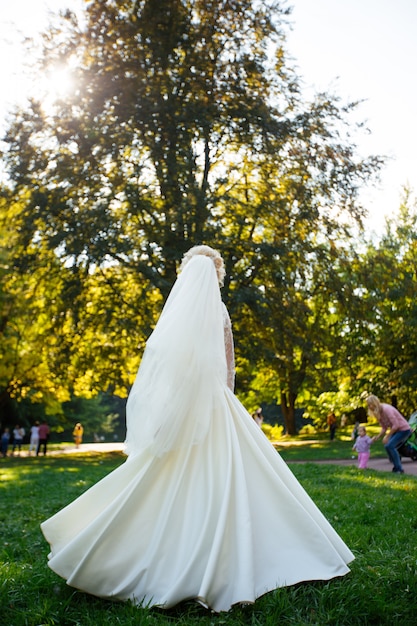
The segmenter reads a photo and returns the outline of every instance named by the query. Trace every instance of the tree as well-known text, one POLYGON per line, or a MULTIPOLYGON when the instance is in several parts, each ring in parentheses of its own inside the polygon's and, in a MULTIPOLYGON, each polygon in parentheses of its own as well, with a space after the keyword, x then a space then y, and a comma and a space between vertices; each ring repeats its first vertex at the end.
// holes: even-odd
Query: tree
MULTIPOLYGON (((18 257, 16 241, 20 235, 16 233, 14 220, 1 219, 0 224, 0 339, 0 412, 3 416, 3 421, 9 425, 13 418, 8 412, 12 405, 11 400, 17 398, 36 403, 43 403, 46 409, 56 409, 57 403, 67 397, 66 385, 56 372, 51 371, 50 365, 58 348, 57 339, 53 332, 53 318, 56 311, 54 304, 54 297, 61 284, 59 273, 60 265, 55 258, 55 272, 51 271, 52 265, 47 270, 40 267, 36 273, 27 270, 21 259, 18 266, 14 264, 18 257)), ((2 219, 13 214, 13 205, 7 208, 2 203, 2 219)))
POLYGON ((386 229, 380 241, 369 245, 363 259, 363 279, 364 291, 363 296, 366 300, 369 312, 368 317, 372 333, 372 342, 368 347, 368 368, 363 372, 361 381, 364 388, 386 398, 395 405, 400 403, 403 411, 409 414, 416 409, 416 395, 417 353, 414 338, 417 331, 417 306, 415 297, 417 286, 417 234, 417 205, 409 189, 405 189, 403 199, 397 214, 393 218, 386 221, 386 229))
MULTIPOLYGON (((294 356, 297 352, 298 333, 286 329, 309 294, 299 285, 309 273, 310 260, 320 256, 324 241, 350 236, 348 219, 360 221, 363 212, 357 201, 358 188, 380 166, 380 158, 358 159, 347 119, 355 105, 341 106, 337 98, 321 93, 310 104, 303 101, 298 79, 288 62, 285 51, 285 29, 289 11, 279 2, 223 1, 215 3, 198 0, 131 1, 109 0, 86 5, 85 22, 80 24, 70 12, 63 15, 63 23, 46 35, 42 68, 67 62, 72 69, 75 87, 71 96, 44 107, 42 100, 33 100, 25 110, 18 111, 7 133, 4 160, 10 183, 9 199, 19 207, 14 216, 19 228, 19 258, 31 271, 59 262, 62 268, 62 305, 69 351, 75 356, 80 336, 97 336, 94 320, 85 310, 90 297, 108 296, 106 323, 118 329, 118 306, 129 291, 145 294, 138 307, 126 311, 131 326, 151 329, 157 310, 174 280, 178 260, 190 245, 204 241, 218 247, 225 257, 228 275, 223 294, 244 328, 253 315, 246 305, 265 297, 264 286, 276 296, 270 308, 278 322, 270 328, 265 303, 259 307, 258 325, 264 337, 278 331, 294 356)), ((88 380, 92 360, 80 358, 76 365, 81 379, 88 380)), ((109 349, 116 349, 123 335, 116 330, 109 349)), ((109 380, 122 379, 109 364, 109 380)), ((122 350, 132 350, 137 331, 122 350)), ((309 330, 308 323, 303 329, 307 343, 309 330)))
POLYGON ((88 440, 92 440, 97 436, 104 436, 113 432, 118 418, 118 413, 112 412, 107 398, 103 394, 99 394, 93 398, 88 399, 81 397, 73 397, 63 405, 63 410, 65 414, 68 433, 71 437, 73 428, 77 422, 82 423, 84 431, 84 438, 88 440))
POLYGON ((357 312, 358 297, 353 280, 347 279, 354 254, 351 248, 330 242, 318 243, 311 239, 307 233, 298 251, 284 246, 282 256, 275 259, 275 264, 262 268, 257 280, 259 285, 258 299, 250 304, 250 327, 256 331, 249 334, 249 327, 245 328, 243 334, 249 336, 255 372, 254 379, 251 384, 270 402, 274 397, 280 403, 287 433, 292 435, 296 434, 295 410, 297 401, 301 401, 303 407, 310 407, 312 396, 318 396, 325 390, 337 390, 338 384, 337 373, 347 365, 343 360, 344 342, 358 323, 357 312), (301 258, 303 254, 309 256, 309 265, 304 264, 301 258), (291 253, 289 259, 286 255, 287 251, 291 253), (255 346, 253 340, 254 333, 256 337, 255 346))
POLYGON ((62 404, 75 394, 89 398, 103 389, 124 396, 133 381, 139 362, 138 349, 132 350, 132 339, 142 345, 150 331, 148 324, 153 315, 148 311, 159 303, 149 290, 145 301, 146 284, 139 287, 123 275, 117 267, 108 267, 90 274, 81 267, 63 267, 53 251, 46 251, 33 242, 24 249, 19 241, 20 233, 16 232, 14 216, 19 210, 4 190, 0 225, 0 335, 0 412, 3 422, 8 424, 18 419, 26 425, 39 414, 35 405, 42 404, 51 425, 61 428, 66 424, 62 404), (119 294, 116 316, 108 307, 115 291, 119 294), (30 258, 40 259, 35 271, 30 258), (15 398, 20 401, 23 414, 14 404, 15 398), (131 317, 131 310, 137 310, 134 323, 131 317))

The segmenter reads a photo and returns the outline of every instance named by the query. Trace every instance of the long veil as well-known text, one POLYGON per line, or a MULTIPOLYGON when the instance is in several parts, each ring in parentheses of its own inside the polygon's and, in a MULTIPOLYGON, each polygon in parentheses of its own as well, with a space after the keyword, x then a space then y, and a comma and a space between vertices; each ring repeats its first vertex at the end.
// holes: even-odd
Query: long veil
POLYGON ((209 427, 210 416, 221 399, 226 384, 227 372, 224 339, 222 304, 215 266, 210 258, 198 254, 190 260, 177 279, 171 291, 155 328, 148 340, 138 372, 127 402, 126 412, 127 428, 125 452, 131 456, 148 448, 152 454, 159 456, 171 450, 188 447, 204 440, 209 427))

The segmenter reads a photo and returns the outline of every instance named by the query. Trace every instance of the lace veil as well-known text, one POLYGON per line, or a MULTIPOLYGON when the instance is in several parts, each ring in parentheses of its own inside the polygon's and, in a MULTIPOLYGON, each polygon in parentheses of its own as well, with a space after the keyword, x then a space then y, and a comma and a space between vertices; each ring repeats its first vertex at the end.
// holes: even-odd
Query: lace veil
POLYGON ((188 447, 202 441, 206 435, 212 412, 221 398, 226 386, 227 372, 223 323, 223 308, 215 266, 211 259, 203 255, 196 255, 186 265, 175 282, 155 328, 148 340, 138 372, 127 402, 126 413, 127 424, 126 453, 131 455, 146 449, 159 456, 171 450, 188 447))

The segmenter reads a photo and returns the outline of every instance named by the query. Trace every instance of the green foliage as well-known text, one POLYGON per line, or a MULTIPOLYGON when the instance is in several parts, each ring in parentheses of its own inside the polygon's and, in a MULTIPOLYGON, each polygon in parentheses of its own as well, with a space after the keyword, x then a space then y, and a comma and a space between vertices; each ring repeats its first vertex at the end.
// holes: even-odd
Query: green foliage
MULTIPOLYGON (((45 36, 45 47, 37 72, 67 63, 72 72, 75 87, 69 97, 52 102, 40 95, 12 117, 4 142, 3 163, 9 181, 3 190, 5 223, 14 226, 9 264, 23 285, 31 275, 42 297, 43 328, 38 317, 39 298, 29 302, 28 313, 33 337, 27 334, 27 350, 17 356, 20 364, 28 351, 37 359, 31 370, 39 372, 39 380, 28 380, 44 402, 46 393, 89 396, 109 388, 121 396, 128 391, 139 362, 138 345, 143 346, 174 280, 179 259, 189 246, 203 241, 221 249, 228 273, 223 293, 234 319, 241 360, 250 359, 252 370, 272 370, 276 382, 267 393, 282 404, 289 432, 294 430, 294 404, 313 378, 318 362, 325 358, 327 369, 334 351, 333 302, 344 295, 347 308, 349 295, 340 281, 353 224, 360 223, 363 211, 358 202, 358 189, 380 168, 381 158, 359 158, 353 139, 358 128, 350 121, 357 104, 344 105, 332 94, 318 94, 308 103, 302 98, 299 78, 289 62, 285 40, 289 11, 282 2, 250 1, 208 3, 202 0, 144 1, 87 2, 82 23, 68 11, 45 36)), ((15 381, 7 367, 5 387, 21 395, 25 381, 15 381)), ((243 392, 248 393, 253 375, 248 372, 243 392)))
POLYGON ((262 425, 262 430, 267 437, 270 441, 276 441, 282 438, 284 428, 282 426, 275 424, 276 425, 271 425, 267 423, 264 422, 262 425))
MULTIPOLYGON (((338 429, 336 438, 330 441, 328 431, 317 432, 313 434, 301 434, 296 437, 289 437, 285 436, 275 442, 276 449, 285 461, 290 462, 303 462, 307 461, 312 462, 346 460, 351 460, 352 456, 352 442, 351 437, 352 427, 345 429, 338 429)), ((382 445, 377 444, 371 448, 372 458, 386 458, 386 453, 382 445)), ((367 431, 370 436, 376 435, 379 430, 377 426, 367 426, 367 431)))
POLYGON ((363 333, 361 341, 357 341, 355 353, 351 358, 351 372, 350 381, 355 394, 371 392, 396 405, 408 417, 416 408, 416 393, 417 353, 413 339, 417 326, 417 306, 416 302, 417 276, 416 272, 417 254, 417 203, 409 190, 405 189, 403 199, 397 214, 387 221, 385 232, 379 241, 370 243, 365 250, 355 271, 362 302, 363 333))
POLYGON ((238 392, 249 406, 274 401, 282 407, 287 433, 295 434, 295 407, 303 406, 319 424, 329 409, 347 413, 362 406, 364 394, 371 391, 396 404, 408 416, 416 407, 417 355, 413 338, 416 332, 416 205, 407 189, 397 216, 389 220, 381 242, 368 242, 359 235, 363 209, 358 202, 358 191, 382 165, 380 157, 360 158, 356 152, 351 116, 357 103, 342 104, 336 96, 318 93, 309 103, 301 98, 300 81, 287 56, 285 36, 289 12, 281 2, 219 2, 166 0, 162 3, 121 1, 86 4, 83 24, 69 12, 47 33, 39 71, 69 62, 75 86, 69 98, 50 102, 41 95, 15 114, 6 133, 1 163, 7 176, 0 193, 0 415, 5 419, 47 414, 64 427, 63 403, 74 397, 92 398, 104 390, 125 397, 139 365, 142 349, 175 277, 179 258, 190 245, 204 241, 221 249, 228 271, 223 293, 232 315, 237 346, 238 392))
POLYGON ((72 434, 72 430, 76 422, 81 422, 84 429, 84 440, 93 440, 95 434, 100 435, 104 435, 112 433, 118 424, 119 419, 119 415, 113 412, 109 400, 102 393, 92 398, 74 397, 62 406, 65 415, 67 426, 70 425, 70 434, 72 434))
POLYGON ((362 626, 401 626, 415 622, 416 566, 417 555, 415 543, 409 539, 414 536, 417 520, 414 503, 417 493, 417 482, 415 478, 375 472, 359 473, 355 467, 345 468, 329 465, 302 464, 290 466, 298 479, 355 554, 355 559, 347 576, 329 581, 306 582, 269 593, 258 599, 254 605, 234 608, 228 613, 214 614, 193 603, 185 603, 168 611, 135 607, 127 603, 110 602, 73 590, 46 567, 48 547, 40 532, 39 524, 119 465, 123 459, 121 455, 93 455, 86 457, 66 455, 52 458, 10 459, 1 464, 0 492, 3 505, 0 512, 0 602, 3 622, 15 626, 33 626, 37 624, 95 626, 99 624, 154 625, 182 624, 187 625, 276 626, 279 622, 291 626, 321 626, 325 625, 362 626))
POLYGON ((63 279, 59 263, 53 255, 48 256, 48 268, 42 262, 35 273, 31 272, 20 256, 22 247, 18 240, 14 218, 17 210, 15 205, 8 206, 3 202, 0 206, 0 361, 0 410, 12 406, 14 399, 33 404, 41 403, 45 412, 55 408, 58 403, 68 397, 67 381, 62 379, 58 371, 51 372, 50 363, 55 361, 56 352, 60 349, 58 338, 54 332, 55 320, 58 315, 56 297, 62 285, 63 279))

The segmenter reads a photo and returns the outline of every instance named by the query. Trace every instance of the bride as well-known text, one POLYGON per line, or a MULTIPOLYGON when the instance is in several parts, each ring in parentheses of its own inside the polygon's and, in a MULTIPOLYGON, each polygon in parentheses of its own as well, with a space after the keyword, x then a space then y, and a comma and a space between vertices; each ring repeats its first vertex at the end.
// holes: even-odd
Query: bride
POLYGON ((347 574, 353 555, 310 498, 234 394, 234 362, 231 323, 220 294, 224 271, 221 255, 208 246, 196 246, 185 255, 178 276, 155 328, 148 341, 127 405, 126 462, 40 526, 50 546, 49 567, 74 587, 99 597, 132 601, 139 605, 168 608, 192 598, 215 611, 227 611, 233 604, 251 602, 268 591, 308 580, 326 580, 347 574))

